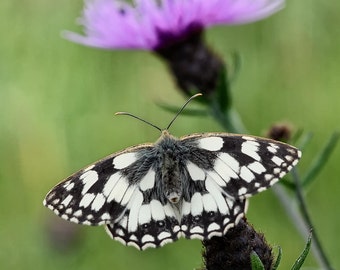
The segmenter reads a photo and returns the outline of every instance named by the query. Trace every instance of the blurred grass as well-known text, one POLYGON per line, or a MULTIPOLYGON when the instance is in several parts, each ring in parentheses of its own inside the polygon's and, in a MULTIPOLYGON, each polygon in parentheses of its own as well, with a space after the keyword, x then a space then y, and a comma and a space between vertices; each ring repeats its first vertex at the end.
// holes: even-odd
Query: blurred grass
MULTIPOLYGON (((49 188, 76 170, 106 155, 130 145, 156 140, 159 135, 157 131, 132 119, 113 116, 114 112, 123 110, 132 112, 162 127, 166 126, 172 116, 153 105, 156 100, 168 101, 173 104, 181 105, 183 101, 161 61, 148 52, 102 51, 73 44, 60 38, 60 31, 64 29, 77 29, 74 22, 82 7, 82 1, 19 1, 1 0, 0 5, 0 30, 2 37, 0 44, 0 154, 0 264, 2 269, 91 269, 95 268, 130 269, 192 269, 201 265, 200 242, 182 240, 161 249, 142 252, 126 247, 108 238, 102 228, 86 228, 79 226, 81 237, 77 245, 63 252, 55 250, 48 240, 45 226, 54 215, 42 206, 42 201, 49 188)), ((214 28, 208 31, 207 40, 218 53, 228 62, 228 52, 236 50, 242 54, 243 65, 237 81, 233 87, 234 103, 249 130, 255 135, 264 135, 265 130, 275 121, 287 121, 295 126, 314 133, 314 137, 304 154, 300 168, 301 172, 313 160, 313 156, 334 130, 339 130, 340 101, 340 78, 339 74, 340 42, 339 28, 340 2, 310 0, 306 1, 289 1, 285 10, 267 20, 250 25, 214 28)), ((307 194, 307 199, 314 222, 327 252, 336 269, 340 267, 337 243, 337 232, 340 227, 340 217, 337 213, 340 170, 338 163, 340 156, 338 149, 307 194)), ((291 224, 270 190, 251 199, 248 218, 267 238, 272 245, 280 245, 283 250, 281 269, 287 269, 302 250, 305 244, 291 224)), ((196 119, 183 116, 178 119, 171 130, 174 135, 182 135, 195 132, 221 130, 211 119, 196 119)), ((314 266, 314 261, 310 255, 305 266, 314 266)))

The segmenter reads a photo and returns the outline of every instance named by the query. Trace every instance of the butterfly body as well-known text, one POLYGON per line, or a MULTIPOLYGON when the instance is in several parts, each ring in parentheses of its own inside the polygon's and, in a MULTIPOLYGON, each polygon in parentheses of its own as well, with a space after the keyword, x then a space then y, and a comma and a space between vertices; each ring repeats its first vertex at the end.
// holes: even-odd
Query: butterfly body
POLYGON ((300 151, 289 145, 267 139, 250 136, 224 133, 211 133, 195 134, 179 138, 173 137, 166 129, 155 144, 144 144, 129 148, 109 156, 72 175, 52 189, 45 198, 44 204, 62 218, 81 224, 94 225, 105 225, 110 236, 124 244, 143 249, 162 246, 181 237, 204 239, 209 239, 215 235, 221 236, 230 228, 234 226, 247 210, 247 198, 270 187, 296 165, 301 155, 300 151))

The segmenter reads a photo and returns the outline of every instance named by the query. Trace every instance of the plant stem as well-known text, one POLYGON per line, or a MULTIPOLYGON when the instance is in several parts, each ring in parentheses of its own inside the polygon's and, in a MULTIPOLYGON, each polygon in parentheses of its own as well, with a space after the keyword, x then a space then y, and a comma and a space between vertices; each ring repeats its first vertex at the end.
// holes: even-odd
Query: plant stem
POLYGON ((323 270, 324 269, 330 270, 332 269, 330 265, 330 263, 323 249, 319 238, 316 230, 312 223, 312 222, 307 206, 304 196, 299 175, 296 169, 293 169, 292 172, 293 179, 295 183, 296 189, 295 188, 298 204, 299 202, 300 210, 301 214, 306 227, 312 229, 313 229, 313 235, 312 248, 313 252, 319 263, 323 270))

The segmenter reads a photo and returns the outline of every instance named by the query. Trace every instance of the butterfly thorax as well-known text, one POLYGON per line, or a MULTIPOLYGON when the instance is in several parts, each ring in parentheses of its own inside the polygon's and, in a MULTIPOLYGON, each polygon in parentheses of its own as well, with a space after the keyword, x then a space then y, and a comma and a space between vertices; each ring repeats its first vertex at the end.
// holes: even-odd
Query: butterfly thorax
POLYGON ((155 146, 157 149, 160 157, 159 168, 161 173, 161 177, 163 186, 164 194, 168 201, 174 204, 178 203, 181 199, 183 192, 182 193, 183 187, 182 188, 183 180, 183 174, 180 169, 181 167, 181 163, 183 159, 183 155, 186 151, 178 139, 171 135, 168 131, 164 130, 160 139, 156 142, 155 146))

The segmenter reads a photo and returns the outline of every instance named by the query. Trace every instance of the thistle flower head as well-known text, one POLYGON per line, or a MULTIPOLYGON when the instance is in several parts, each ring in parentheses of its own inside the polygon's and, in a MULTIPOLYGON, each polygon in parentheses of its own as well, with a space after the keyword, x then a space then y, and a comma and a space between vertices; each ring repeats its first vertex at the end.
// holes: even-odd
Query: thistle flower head
POLYGON ((192 33, 217 24, 241 24, 259 20, 269 16, 282 8, 284 4, 284 0, 136 0, 134 5, 127 2, 115 0, 87 0, 82 16, 78 21, 84 28, 84 35, 69 32, 65 32, 65 37, 70 40, 84 45, 108 49, 132 49, 155 50, 164 47, 184 38, 192 33))

